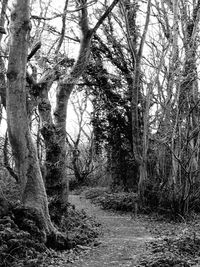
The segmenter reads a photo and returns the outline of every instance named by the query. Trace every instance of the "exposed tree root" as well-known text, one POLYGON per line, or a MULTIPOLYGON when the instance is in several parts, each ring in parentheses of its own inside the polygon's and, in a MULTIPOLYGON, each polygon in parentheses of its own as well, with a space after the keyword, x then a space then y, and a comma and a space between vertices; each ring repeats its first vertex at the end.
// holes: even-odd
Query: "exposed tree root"
MULTIPOLYGON (((39 216, 38 211, 32 208, 25 207, 19 203, 12 205, 8 203, 9 207, 6 204, 6 208, 0 216, 0 267, 9 266, 19 266, 16 264, 26 261, 33 261, 35 265, 32 266, 40 266, 39 261, 43 261, 43 257, 47 257, 50 248, 56 251, 62 250, 68 250, 75 247, 76 245, 89 243, 95 239, 98 235, 98 224, 84 213, 75 211, 75 208, 68 204, 64 207, 57 209, 59 204, 55 202, 51 202, 50 206, 50 210, 52 213, 52 219, 54 226, 54 232, 46 233, 44 229, 44 223, 41 216, 39 216), (71 216, 68 216, 69 212, 71 216)), ((26 266, 24 265, 19 265, 20 266, 26 266)))

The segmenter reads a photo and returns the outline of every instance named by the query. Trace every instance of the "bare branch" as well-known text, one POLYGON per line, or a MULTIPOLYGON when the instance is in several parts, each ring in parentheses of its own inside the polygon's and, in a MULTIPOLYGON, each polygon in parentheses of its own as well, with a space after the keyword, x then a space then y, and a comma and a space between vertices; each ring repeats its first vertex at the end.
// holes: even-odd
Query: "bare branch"
POLYGON ((91 0, 90 2, 81 4, 80 6, 73 10, 68 10, 69 13, 71 13, 75 12, 80 11, 84 8, 86 8, 98 2, 96 1, 98 0, 91 0))
POLYGON ((30 53, 27 58, 27 61, 29 61, 41 47, 41 43, 39 40, 39 43, 38 41, 32 49, 30 53))
POLYGON ((149 0, 148 3, 147 9, 147 13, 146 18, 145 25, 141 40, 140 45, 138 52, 138 57, 141 58, 142 54, 145 41, 148 28, 150 17, 151 1, 152 0, 149 0))
POLYGON ((65 4, 62 17, 62 27, 61 34, 57 48, 55 53, 57 54, 60 49, 63 42, 65 36, 66 24, 67 9, 68 5, 68 0, 66 0, 65 3, 65 4))
POLYGON ((92 34, 94 34, 98 29, 103 22, 111 12, 116 5, 119 1, 120 0, 114 0, 112 3, 107 9, 98 21, 92 30, 92 34))
POLYGON ((64 15, 62 14, 56 14, 55 16, 51 17, 47 18, 49 17, 45 17, 36 15, 32 15, 31 18, 32 19, 38 20, 42 20, 49 21, 59 17, 62 17, 64 15))

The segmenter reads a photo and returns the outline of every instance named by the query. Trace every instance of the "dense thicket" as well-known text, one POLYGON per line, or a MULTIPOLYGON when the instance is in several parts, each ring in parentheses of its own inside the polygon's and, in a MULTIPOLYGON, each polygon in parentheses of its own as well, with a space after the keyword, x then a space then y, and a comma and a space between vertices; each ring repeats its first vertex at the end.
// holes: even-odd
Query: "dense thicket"
POLYGON ((143 3, 131 1, 125 1, 119 8, 117 12, 109 16, 107 23, 102 26, 102 31, 94 39, 92 43, 92 56, 84 78, 92 94, 92 101, 94 108, 92 122, 96 144, 97 154, 101 151, 107 158, 108 175, 110 175, 112 187, 125 190, 138 190, 141 202, 145 205, 150 204, 154 210, 158 208, 172 211, 177 214, 185 214, 191 210, 198 210, 199 204, 199 114, 198 63, 198 40, 199 2, 189 3, 187 9, 184 5, 184 0, 172 5, 168 2, 148 1, 147 6, 143 3), (147 8, 146 17, 140 12, 147 8), (143 26, 140 21, 142 17, 146 22, 143 26))

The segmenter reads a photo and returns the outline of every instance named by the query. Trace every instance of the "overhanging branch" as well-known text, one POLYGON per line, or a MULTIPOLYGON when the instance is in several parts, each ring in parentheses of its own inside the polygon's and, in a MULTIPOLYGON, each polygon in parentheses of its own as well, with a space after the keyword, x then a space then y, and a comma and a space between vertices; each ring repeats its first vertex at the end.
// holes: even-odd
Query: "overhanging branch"
POLYGON ((103 22, 111 12, 116 5, 119 1, 120 0, 114 0, 112 3, 107 9, 104 13, 100 18, 92 30, 92 34, 94 34, 98 29, 103 22))

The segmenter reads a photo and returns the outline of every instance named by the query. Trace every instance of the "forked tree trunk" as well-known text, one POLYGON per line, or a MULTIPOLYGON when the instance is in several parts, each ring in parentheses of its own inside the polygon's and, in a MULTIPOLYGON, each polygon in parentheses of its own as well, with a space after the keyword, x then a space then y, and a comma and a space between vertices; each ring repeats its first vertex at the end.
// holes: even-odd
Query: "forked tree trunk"
POLYGON ((47 197, 41 173, 36 151, 34 146, 29 127, 29 123, 27 114, 26 91, 26 69, 28 49, 29 34, 31 25, 30 24, 30 4, 29 0, 16 0, 11 16, 11 21, 10 30, 11 34, 10 41, 10 47, 8 69, 7 75, 8 79, 7 98, 7 107, 8 129, 9 137, 21 186, 21 195, 23 204, 27 207, 35 210, 43 223, 43 227, 46 233, 51 233, 54 229, 49 216, 47 197))
POLYGON ((74 87, 86 68, 90 53, 90 46, 92 37, 102 23, 118 2, 120 0, 113 0, 112 4, 110 5, 96 24, 93 29, 89 28, 86 0, 78 0, 79 5, 82 6, 80 13, 80 26, 82 35, 79 54, 77 60, 72 69, 69 75, 60 80, 58 84, 56 99, 56 106, 53 120, 51 117, 51 109, 48 97, 48 91, 43 95, 41 103, 38 105, 42 123, 42 127, 41 131, 45 142, 46 152, 46 171, 45 178, 48 196, 55 196, 61 205, 65 204, 67 199, 67 193, 66 160, 67 149, 66 144, 66 130, 67 108, 69 97, 74 87))
MULTIPOLYGON (((67 202, 67 191, 66 157, 67 153, 66 140, 66 130, 67 108, 69 98, 72 91, 77 81, 83 72, 85 68, 88 61, 90 50, 91 35, 88 29, 84 33, 82 41, 78 58, 69 76, 60 81, 58 85, 56 99, 56 106, 53 120, 51 117, 51 107, 48 98, 48 90, 43 94, 43 98, 39 106, 39 110, 42 121, 42 125, 41 132, 45 141, 46 153, 45 169, 46 171, 45 176, 45 180, 48 196, 52 196, 63 205, 67 202)), ((45 89, 44 87, 43 93, 45 89)))

